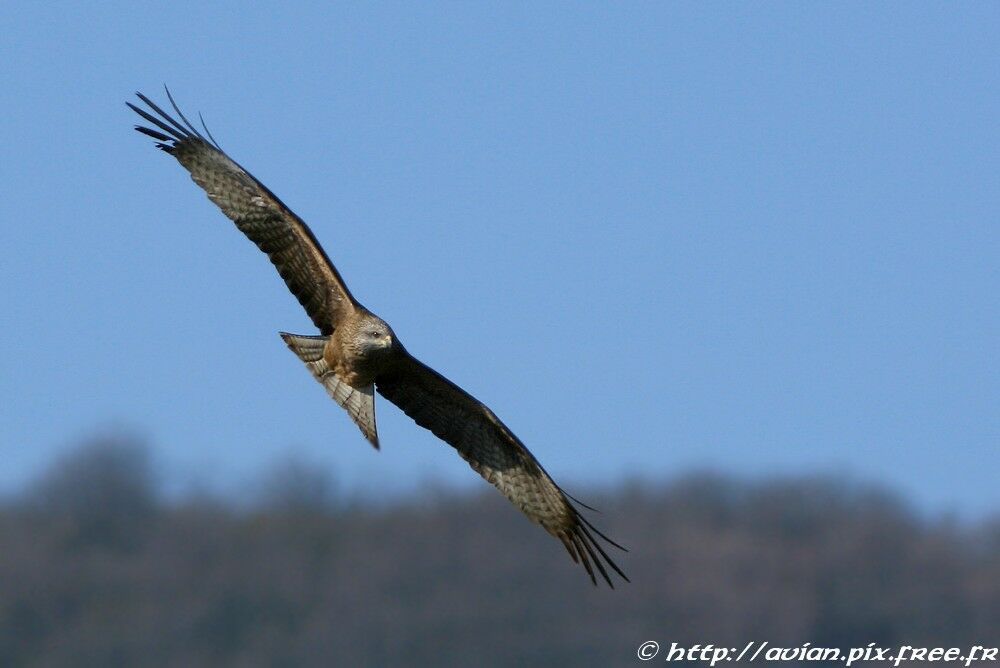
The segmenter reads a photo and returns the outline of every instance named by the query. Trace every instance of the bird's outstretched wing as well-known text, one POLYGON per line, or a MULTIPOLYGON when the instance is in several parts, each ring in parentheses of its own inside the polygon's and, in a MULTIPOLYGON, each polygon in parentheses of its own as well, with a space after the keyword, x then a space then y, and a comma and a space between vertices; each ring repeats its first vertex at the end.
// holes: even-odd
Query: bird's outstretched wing
POLYGON ((267 254, 291 291, 297 298, 322 334, 329 335, 346 312, 355 308, 357 304, 337 271, 306 224, 261 183, 223 152, 209 135, 208 140, 191 125, 170 98, 173 107, 183 124, 165 112, 144 95, 136 93, 149 111, 127 102, 130 108, 155 127, 136 126, 136 130, 159 141, 157 147, 174 156, 190 173, 192 178, 251 241, 267 254))
POLYGON ((523 444, 495 415, 489 408, 440 374, 404 352, 391 370, 377 377, 375 383, 377 392, 399 407, 418 424, 453 446, 475 471, 496 487, 530 519, 561 540, 574 561, 581 562, 596 585, 594 566, 609 585, 613 587, 605 564, 627 581, 629 580, 602 548, 595 535, 620 549, 625 549, 605 536, 586 520, 523 444))

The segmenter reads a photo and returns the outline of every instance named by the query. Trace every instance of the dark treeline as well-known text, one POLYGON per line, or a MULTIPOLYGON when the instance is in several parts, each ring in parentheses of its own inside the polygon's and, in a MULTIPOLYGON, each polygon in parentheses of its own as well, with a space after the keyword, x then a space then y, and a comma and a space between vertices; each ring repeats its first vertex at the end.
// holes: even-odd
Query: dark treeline
POLYGON ((90 444, 55 465, 19 497, 0 508, 0 666, 509 666, 635 666, 637 646, 645 640, 742 646, 751 639, 781 646, 946 646, 996 645, 1000 626, 1000 520, 969 526, 921 518, 891 494, 826 478, 787 480, 750 484, 707 475, 692 476, 667 485, 624 488, 585 500, 601 508, 598 523, 632 550, 618 561, 634 581, 615 590, 593 587, 560 546, 485 486, 481 495, 419 499, 379 508, 337 502, 329 477, 305 465, 279 466, 261 482, 255 504, 238 508, 206 497, 166 502, 159 495, 146 449, 114 439, 90 444))

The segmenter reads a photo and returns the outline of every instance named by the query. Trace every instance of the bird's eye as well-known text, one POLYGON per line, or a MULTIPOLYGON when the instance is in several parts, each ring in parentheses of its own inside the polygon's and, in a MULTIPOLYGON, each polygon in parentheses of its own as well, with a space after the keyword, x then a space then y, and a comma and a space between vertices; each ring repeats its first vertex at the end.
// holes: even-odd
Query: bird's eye
POLYGON ((374 338, 378 338, 380 336, 378 331, 376 330, 370 330, 368 333, 370 337, 374 338))

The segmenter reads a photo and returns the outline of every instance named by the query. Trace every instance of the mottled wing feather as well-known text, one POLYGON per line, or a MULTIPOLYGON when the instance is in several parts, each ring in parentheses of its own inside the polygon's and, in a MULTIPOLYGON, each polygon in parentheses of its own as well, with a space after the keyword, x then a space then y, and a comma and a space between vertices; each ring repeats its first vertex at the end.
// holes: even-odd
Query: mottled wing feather
POLYGON ((563 542, 574 561, 580 560, 596 584, 592 563, 609 585, 613 586, 604 564, 628 580, 594 538, 594 533, 619 548, 588 523, 518 438, 483 404, 437 372, 405 353, 400 361, 391 371, 376 377, 376 391, 399 407, 418 424, 453 446, 475 471, 492 484, 530 519, 563 542))
POLYGON ((159 129, 137 126, 137 130, 160 141, 159 147, 176 158, 190 173, 192 178, 251 241, 266 253, 291 291, 303 306, 311 319, 325 336, 331 333, 343 314, 357 305, 337 271, 305 223, 248 172, 190 126, 186 127, 165 112, 140 93, 139 98, 150 108, 149 112, 131 104, 130 108, 159 129))

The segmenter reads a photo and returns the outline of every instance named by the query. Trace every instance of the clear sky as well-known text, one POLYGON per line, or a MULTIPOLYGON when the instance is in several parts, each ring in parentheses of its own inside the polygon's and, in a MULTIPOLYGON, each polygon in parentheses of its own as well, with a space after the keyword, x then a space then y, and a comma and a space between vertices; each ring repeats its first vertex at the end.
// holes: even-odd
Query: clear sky
POLYGON ((929 509, 977 516, 1000 507, 1000 178, 1000 5, 993 3, 360 3, 161 3, 6 3, 0 8, 2 132, 0 395, 0 489, 15 489, 83 436, 117 425, 149 436, 171 480, 246 482, 262 466, 291 452, 334 470, 347 487, 372 493, 414 488, 429 481, 472 487, 479 480, 452 451, 383 400, 378 410, 383 451, 377 455, 281 342, 278 330, 313 333, 310 323, 264 257, 211 204, 178 165, 135 132, 125 101, 138 89, 160 101, 165 81, 186 111, 202 111, 220 143, 308 222, 360 301, 389 321, 409 350, 489 404, 570 490, 631 477, 661 479, 701 466, 752 477, 823 471, 890 484, 929 509))

